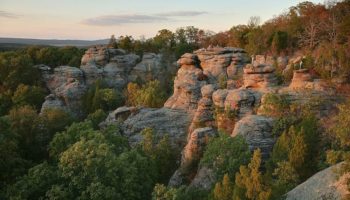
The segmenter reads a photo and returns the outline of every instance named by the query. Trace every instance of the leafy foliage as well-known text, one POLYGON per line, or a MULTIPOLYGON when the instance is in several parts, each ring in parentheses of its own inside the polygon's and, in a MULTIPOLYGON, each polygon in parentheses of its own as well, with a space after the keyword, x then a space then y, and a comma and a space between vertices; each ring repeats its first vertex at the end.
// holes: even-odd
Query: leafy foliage
POLYGON ((127 102, 128 105, 137 106, 154 107, 152 108, 162 107, 166 99, 166 95, 164 91, 161 87, 160 82, 157 80, 153 81, 151 81, 147 83, 141 87, 139 86, 135 83, 130 83, 128 84, 126 92, 127 102))
POLYGON ((238 136, 238 137, 233 138, 225 134, 220 134, 220 136, 216 138, 211 139, 208 144, 200 163, 201 166, 206 166, 214 170, 214 171, 220 179, 223 175, 227 173, 234 174, 238 171, 240 166, 246 164, 250 157, 250 152, 248 146, 243 138, 238 136))

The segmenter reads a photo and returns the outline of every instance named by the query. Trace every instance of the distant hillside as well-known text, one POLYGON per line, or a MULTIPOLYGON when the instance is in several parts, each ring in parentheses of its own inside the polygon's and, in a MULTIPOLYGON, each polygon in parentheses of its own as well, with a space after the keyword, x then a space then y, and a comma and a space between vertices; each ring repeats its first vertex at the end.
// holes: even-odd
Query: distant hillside
POLYGON ((0 46, 6 45, 7 47, 11 45, 12 44, 15 46, 36 45, 40 45, 47 46, 45 45, 54 46, 81 46, 79 47, 94 45, 103 44, 107 44, 109 40, 110 39, 92 40, 66 40, 46 39, 40 39, 20 38, 0 38, 0 46))

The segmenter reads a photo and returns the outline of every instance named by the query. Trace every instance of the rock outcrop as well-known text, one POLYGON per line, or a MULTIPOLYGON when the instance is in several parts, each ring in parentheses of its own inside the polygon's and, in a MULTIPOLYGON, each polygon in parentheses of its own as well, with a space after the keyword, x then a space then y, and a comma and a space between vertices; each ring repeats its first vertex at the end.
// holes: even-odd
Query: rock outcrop
POLYGON ((293 77, 291 82, 289 86, 289 89, 294 90, 305 90, 324 91, 329 90, 331 87, 325 82, 320 79, 313 79, 311 75, 310 74, 308 69, 301 69, 299 70, 294 70, 293 77))
POLYGON ((194 115, 189 132, 192 132, 194 129, 202 127, 213 127, 215 126, 215 122, 213 110, 213 106, 212 95, 215 90, 215 86, 210 84, 203 86, 201 89, 202 98, 199 100, 197 109, 194 115))
POLYGON ((187 136, 187 131, 189 127, 192 117, 189 113, 181 110, 177 110, 165 108, 158 109, 148 108, 142 108, 133 113, 126 119, 122 125, 122 129, 124 134, 129 140, 131 144, 139 143, 142 139, 141 131, 146 128, 152 128, 158 136, 168 134, 171 142, 178 148, 182 149, 185 145, 187 136))
POLYGON ((192 180, 187 180, 191 175, 192 170, 196 168, 207 144, 210 138, 215 137, 217 134, 216 130, 210 127, 205 127, 203 128, 199 128, 194 130, 189 136, 187 143, 182 152, 182 156, 180 168, 177 170, 171 178, 169 184, 170 186, 177 187, 187 183, 192 180))
POLYGON ((270 87, 277 86, 277 79, 274 73, 275 69, 271 65, 263 64, 259 63, 258 65, 256 61, 255 64, 248 64, 244 69, 243 81, 243 85, 245 88, 264 89, 270 87))
POLYGON ((65 66, 55 67, 53 71, 51 67, 43 65, 37 65, 36 67, 41 70, 43 79, 47 87, 51 94, 46 99, 42 107, 42 111, 49 108, 60 108, 65 110, 80 118, 83 116, 81 105, 81 99, 87 89, 93 85, 98 80, 102 80, 103 84, 109 88, 113 88, 117 90, 123 90, 129 81, 135 81, 139 78, 144 82, 155 79, 162 80, 166 79, 174 71, 175 66, 169 63, 165 64, 161 62, 161 55, 150 53, 144 55, 142 60, 139 64, 140 56, 131 53, 127 54, 124 50, 120 49, 107 48, 104 46, 96 46, 88 49, 83 56, 81 60, 81 64, 80 68, 65 66))
POLYGON ((206 77, 203 73, 202 69, 198 66, 197 55, 186 53, 179 59, 178 64, 180 65, 180 69, 178 71, 174 81, 174 93, 167 101, 164 106, 165 107, 173 109, 178 109, 187 110, 193 113, 197 108, 198 101, 201 97, 201 87, 207 84, 206 77))
POLYGON ((248 115, 237 122, 231 136, 235 137, 239 135, 245 139, 248 144, 250 149, 253 150, 259 148, 261 149, 262 158, 266 160, 269 156, 272 149, 275 141, 271 134, 273 126, 273 119, 268 117, 256 115, 248 115))
POLYGON ((286 194, 286 200, 299 200, 303 199, 312 200, 328 199, 337 200, 347 199, 350 197, 350 193, 348 190, 348 186, 347 182, 350 177, 350 173, 340 176, 337 173, 341 167, 342 163, 335 165, 323 170, 323 171, 317 173, 303 183, 299 185, 292 190, 286 194))
POLYGON ((129 81, 128 77, 131 71, 135 66, 139 60, 139 56, 132 54, 128 54, 123 50, 119 49, 115 49, 107 48, 102 46, 100 47, 93 47, 88 49, 83 57, 81 62, 82 66, 80 67, 84 73, 87 85, 91 85, 95 83, 99 79, 103 79, 105 84, 109 87, 114 88, 123 88, 129 81))
POLYGON ((53 108, 60 108, 69 112, 74 116, 78 118, 83 116, 82 109, 82 98, 87 88, 84 81, 83 73, 80 69, 73 67, 65 66, 61 66, 54 69, 53 73, 44 73, 43 77, 47 87, 51 93, 49 96, 47 96, 41 110, 42 112, 46 109, 53 108))
POLYGON ((242 69, 245 64, 249 62, 249 58, 244 50, 239 48, 226 48, 217 47, 213 48, 201 49, 194 52, 198 57, 202 69, 204 74, 209 78, 209 83, 216 83, 220 79, 225 79, 227 80, 235 78, 235 76, 242 74, 242 69))

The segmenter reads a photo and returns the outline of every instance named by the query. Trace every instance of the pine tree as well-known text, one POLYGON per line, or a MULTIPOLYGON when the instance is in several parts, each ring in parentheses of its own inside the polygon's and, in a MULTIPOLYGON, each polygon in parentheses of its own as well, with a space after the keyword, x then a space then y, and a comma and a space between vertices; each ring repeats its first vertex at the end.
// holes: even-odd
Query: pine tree
POLYGON ((214 200, 231 200, 233 195, 233 185, 231 182, 228 174, 225 174, 223 178, 222 182, 220 182, 216 183, 214 190, 214 200))
POLYGON ((109 41, 108 46, 110 48, 118 48, 117 40, 116 39, 114 35, 111 35, 111 37, 109 41))
POLYGON ((292 149, 290 150, 288 158, 291 165, 298 173, 301 178, 305 178, 306 174, 305 173, 306 169, 303 169, 308 166, 305 166, 305 164, 307 162, 306 158, 307 154, 307 146, 305 142, 305 134, 303 129, 301 129, 301 130, 296 136, 293 143, 292 149))
MULTIPOLYGON (((244 190, 245 190, 245 196, 247 199, 258 200, 262 200, 269 199, 271 192, 271 191, 264 182, 263 179, 262 175, 259 169, 260 169, 261 165, 261 151, 262 150, 258 149, 254 151, 253 157, 248 165, 248 167, 246 166, 241 166, 240 168, 240 172, 236 174, 236 178, 235 182, 238 187, 244 190)), ((242 200, 245 197, 241 197, 242 200)), ((238 197, 233 197, 236 198, 238 197)))

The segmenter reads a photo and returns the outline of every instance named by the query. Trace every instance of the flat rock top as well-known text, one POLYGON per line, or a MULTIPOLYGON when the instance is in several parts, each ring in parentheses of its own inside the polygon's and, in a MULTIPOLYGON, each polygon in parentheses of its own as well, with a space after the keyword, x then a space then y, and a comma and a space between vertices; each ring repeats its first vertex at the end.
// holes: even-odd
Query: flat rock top
POLYGON ((161 136, 165 134, 168 134, 172 142, 183 145, 187 135, 187 130, 193 117, 189 113, 185 111, 166 108, 155 109, 153 108, 142 108, 138 113, 131 115, 128 119, 124 121, 122 128, 124 132, 125 136, 127 136, 132 143, 137 143, 141 141, 142 137, 140 133, 143 129, 148 127, 153 129, 158 136, 161 136))

